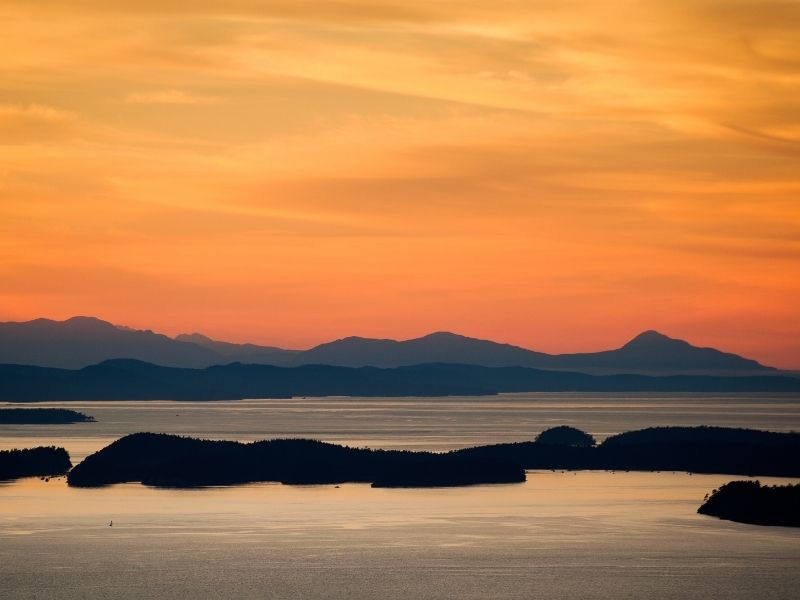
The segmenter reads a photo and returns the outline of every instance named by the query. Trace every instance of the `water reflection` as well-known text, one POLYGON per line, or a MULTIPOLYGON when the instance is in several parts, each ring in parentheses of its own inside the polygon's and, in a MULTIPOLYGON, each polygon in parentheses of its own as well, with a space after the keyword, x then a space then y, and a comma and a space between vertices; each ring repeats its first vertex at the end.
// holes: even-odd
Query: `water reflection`
POLYGON ((366 485, 300 486, 265 484, 198 490, 164 490, 129 484, 99 489, 70 489, 61 478, 46 483, 35 478, 0 485, 0 566, 6 591, 13 590, 13 597, 52 597, 79 598, 99 593, 122 598, 160 597, 391 598, 620 598, 791 597, 800 582, 800 532, 785 528, 764 528, 721 521, 694 513, 705 493, 730 478, 722 476, 665 473, 531 472, 527 484, 446 489, 373 489, 366 485))
MULTIPOLYGON (((731 477, 666 473, 532 472, 526 484, 448 489, 372 489, 366 485, 296 487, 266 484, 196 490, 151 489, 134 483, 97 489, 68 489, 63 478, 0 483, 0 598, 185 598, 189 597, 382 599, 593 598, 793 598, 800 585, 800 531, 731 523, 695 514, 705 494, 731 477)), ((724 425, 800 431, 800 398, 772 395, 519 394, 485 398, 335 399, 258 400, 214 403, 126 402, 46 403, 85 411, 99 422, 53 426, 1 426, 0 448, 54 444, 66 446, 76 461, 122 435, 137 431, 156 431, 241 440, 302 436, 359 446, 442 450, 492 442, 527 440, 551 425, 568 424, 587 430, 600 439, 612 433, 655 425, 724 425)))

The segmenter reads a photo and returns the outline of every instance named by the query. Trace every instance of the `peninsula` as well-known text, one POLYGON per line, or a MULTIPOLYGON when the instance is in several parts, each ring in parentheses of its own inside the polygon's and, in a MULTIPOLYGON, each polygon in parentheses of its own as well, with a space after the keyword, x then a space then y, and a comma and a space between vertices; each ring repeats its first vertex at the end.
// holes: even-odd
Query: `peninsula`
POLYGON ((25 449, 16 449, 0 451, 0 480, 6 480, 27 477, 39 476, 44 477, 63 475, 72 467, 69 455, 65 449, 51 446, 25 449))
POLYGON ((779 486, 766 486, 757 481, 732 481, 713 491, 706 499, 703 505, 698 509, 698 513, 718 517, 722 519, 752 524, 800 527, 800 484, 779 486))
POLYGON ((5 424, 66 424, 90 422, 95 422, 94 418, 88 415, 72 410, 53 408, 35 408, 27 409, 0 409, 0 425, 5 424))

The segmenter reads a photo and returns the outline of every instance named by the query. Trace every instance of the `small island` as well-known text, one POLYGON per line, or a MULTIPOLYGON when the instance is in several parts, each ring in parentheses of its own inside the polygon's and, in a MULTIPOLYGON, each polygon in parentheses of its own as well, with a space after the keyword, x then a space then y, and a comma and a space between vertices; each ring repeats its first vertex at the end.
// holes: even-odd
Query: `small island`
POLYGON ((597 444, 595 438, 589 434, 581 430, 571 426, 562 425, 550 428, 540 433, 536 439, 536 443, 543 444, 582 447, 593 447, 597 444))
POLYGON ((16 449, 0 451, 0 480, 7 480, 25 477, 46 477, 64 475, 72 466, 69 455, 65 449, 51 446, 49 447, 39 447, 27 449, 16 449))
POLYGON ((711 492, 697 512, 706 515, 715 516, 722 519, 751 524, 800 527, 800 484, 779 486, 766 486, 757 481, 732 481, 711 492))
POLYGON ((0 409, 0 425, 5 424, 67 424, 89 422, 95 422, 94 418, 88 415, 70 409, 46 408, 16 409, 0 409))

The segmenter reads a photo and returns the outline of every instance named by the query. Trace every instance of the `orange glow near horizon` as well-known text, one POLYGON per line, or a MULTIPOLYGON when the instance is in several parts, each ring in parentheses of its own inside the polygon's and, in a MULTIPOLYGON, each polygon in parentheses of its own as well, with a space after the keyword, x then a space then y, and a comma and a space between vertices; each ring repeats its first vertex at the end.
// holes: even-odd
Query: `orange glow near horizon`
POLYGON ((550 352, 590 351, 618 346, 646 328, 788 368, 800 366, 800 2, 771 0, 528 0, 405 2, 397 0, 288 2, 277 0, 194 1, 6 0, 0 4, 3 27, 0 52, 0 321, 87 315, 171 334, 196 331, 221 339, 301 348, 351 334, 404 339, 444 329, 550 352))

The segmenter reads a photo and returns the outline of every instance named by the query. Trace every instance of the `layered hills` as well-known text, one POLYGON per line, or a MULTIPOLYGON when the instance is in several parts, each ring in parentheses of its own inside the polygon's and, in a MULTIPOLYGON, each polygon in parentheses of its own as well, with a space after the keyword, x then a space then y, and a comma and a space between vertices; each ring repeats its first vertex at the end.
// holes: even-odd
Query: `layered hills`
POLYGON ((619 348, 594 353, 550 354, 492 341, 472 338, 447 332, 438 332, 418 338, 403 341, 357 337, 349 337, 322 344, 306 350, 289 350, 275 347, 217 341, 198 333, 178 335, 174 338, 148 330, 133 330, 91 317, 76 317, 63 321, 37 319, 32 321, 0 323, 0 363, 72 369, 82 368, 111 359, 134 359, 167 367, 201 368, 235 362, 290 367, 319 364, 344 367, 400 367, 426 363, 452 363, 491 367, 523 367, 602 374, 618 373, 669 374, 767 374, 775 370, 754 360, 715 349, 697 347, 654 331, 646 331, 619 348))

